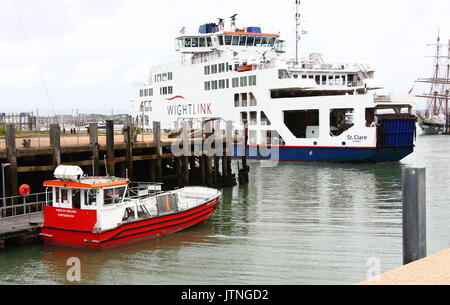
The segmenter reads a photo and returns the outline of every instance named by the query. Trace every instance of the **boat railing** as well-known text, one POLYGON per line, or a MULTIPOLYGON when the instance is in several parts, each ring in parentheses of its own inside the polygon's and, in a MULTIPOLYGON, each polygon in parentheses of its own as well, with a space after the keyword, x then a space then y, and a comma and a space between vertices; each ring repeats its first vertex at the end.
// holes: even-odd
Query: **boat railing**
POLYGON ((162 183, 140 182, 134 182, 129 185, 128 190, 130 199, 140 199, 145 198, 149 196, 155 196, 162 193, 162 183))
POLYGON ((32 214, 43 213, 43 207, 52 201, 52 192, 48 193, 43 193, 39 193, 31 194, 27 197, 15 196, 2 198, 0 209, 0 224, 4 220, 14 218, 18 219, 19 216, 29 216, 31 220, 32 214))

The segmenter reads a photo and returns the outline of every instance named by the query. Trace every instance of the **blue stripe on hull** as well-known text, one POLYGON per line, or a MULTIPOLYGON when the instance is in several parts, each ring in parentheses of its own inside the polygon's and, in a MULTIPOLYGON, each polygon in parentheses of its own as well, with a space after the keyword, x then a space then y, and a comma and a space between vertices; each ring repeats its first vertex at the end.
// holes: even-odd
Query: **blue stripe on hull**
MULTIPOLYGON (((278 147, 278 159, 277 152, 270 154, 271 148, 251 146, 247 154, 247 159, 269 160, 285 162, 319 162, 342 163, 374 163, 397 162, 401 160, 413 152, 414 147, 390 148, 377 148, 373 149, 367 148, 319 148, 297 147, 278 147)), ((236 146, 232 156, 239 157, 243 155, 243 146, 236 146)))

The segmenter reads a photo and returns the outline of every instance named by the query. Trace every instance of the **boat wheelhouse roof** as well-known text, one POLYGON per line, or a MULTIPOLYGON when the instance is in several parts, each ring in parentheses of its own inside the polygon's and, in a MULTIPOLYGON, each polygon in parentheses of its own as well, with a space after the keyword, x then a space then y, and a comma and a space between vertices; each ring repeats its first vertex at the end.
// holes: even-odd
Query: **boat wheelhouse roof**
POLYGON ((127 179, 111 177, 87 177, 76 181, 59 180, 45 181, 42 185, 49 187, 62 187, 69 188, 90 189, 95 189, 113 187, 126 186, 131 182, 127 179))

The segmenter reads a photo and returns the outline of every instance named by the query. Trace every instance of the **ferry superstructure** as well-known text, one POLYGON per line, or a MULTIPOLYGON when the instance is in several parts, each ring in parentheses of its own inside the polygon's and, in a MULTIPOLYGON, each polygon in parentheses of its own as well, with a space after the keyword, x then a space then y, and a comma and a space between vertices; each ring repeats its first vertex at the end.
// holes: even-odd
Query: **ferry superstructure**
MULTIPOLYGON (((253 147, 279 147, 279 161, 328 162, 396 162, 413 152, 416 117, 412 115, 412 97, 399 95, 379 96, 373 91, 384 87, 382 83, 374 78, 374 69, 364 64, 326 64, 319 54, 312 54, 305 60, 289 60, 285 54, 285 42, 278 33, 264 33, 261 28, 252 26, 237 29, 233 15, 230 29, 226 30, 223 22, 201 25, 197 33, 188 34, 183 30, 176 39, 176 49, 182 56, 182 61, 172 64, 154 67, 147 82, 135 83, 131 115, 135 124, 145 129, 151 129, 153 121, 159 121, 164 129, 176 128, 182 120, 193 126, 195 121, 212 119, 231 120, 238 134, 242 134, 246 121, 249 128, 249 145, 253 147)), ((256 153, 248 157, 258 159, 265 159, 263 155, 256 153)))

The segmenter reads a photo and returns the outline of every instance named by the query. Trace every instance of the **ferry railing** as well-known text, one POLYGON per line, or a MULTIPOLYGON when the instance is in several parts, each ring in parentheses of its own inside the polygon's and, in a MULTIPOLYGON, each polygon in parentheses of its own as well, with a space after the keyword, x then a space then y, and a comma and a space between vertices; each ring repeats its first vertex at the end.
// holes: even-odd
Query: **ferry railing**
POLYGON ((0 225, 7 221, 12 224, 17 225, 19 218, 23 221, 23 218, 30 217, 27 219, 31 222, 34 216, 38 214, 43 212, 43 206, 52 200, 52 195, 44 192, 45 193, 39 193, 31 194, 25 198, 20 196, 6 197, 2 200, 0 210, 0 225))

